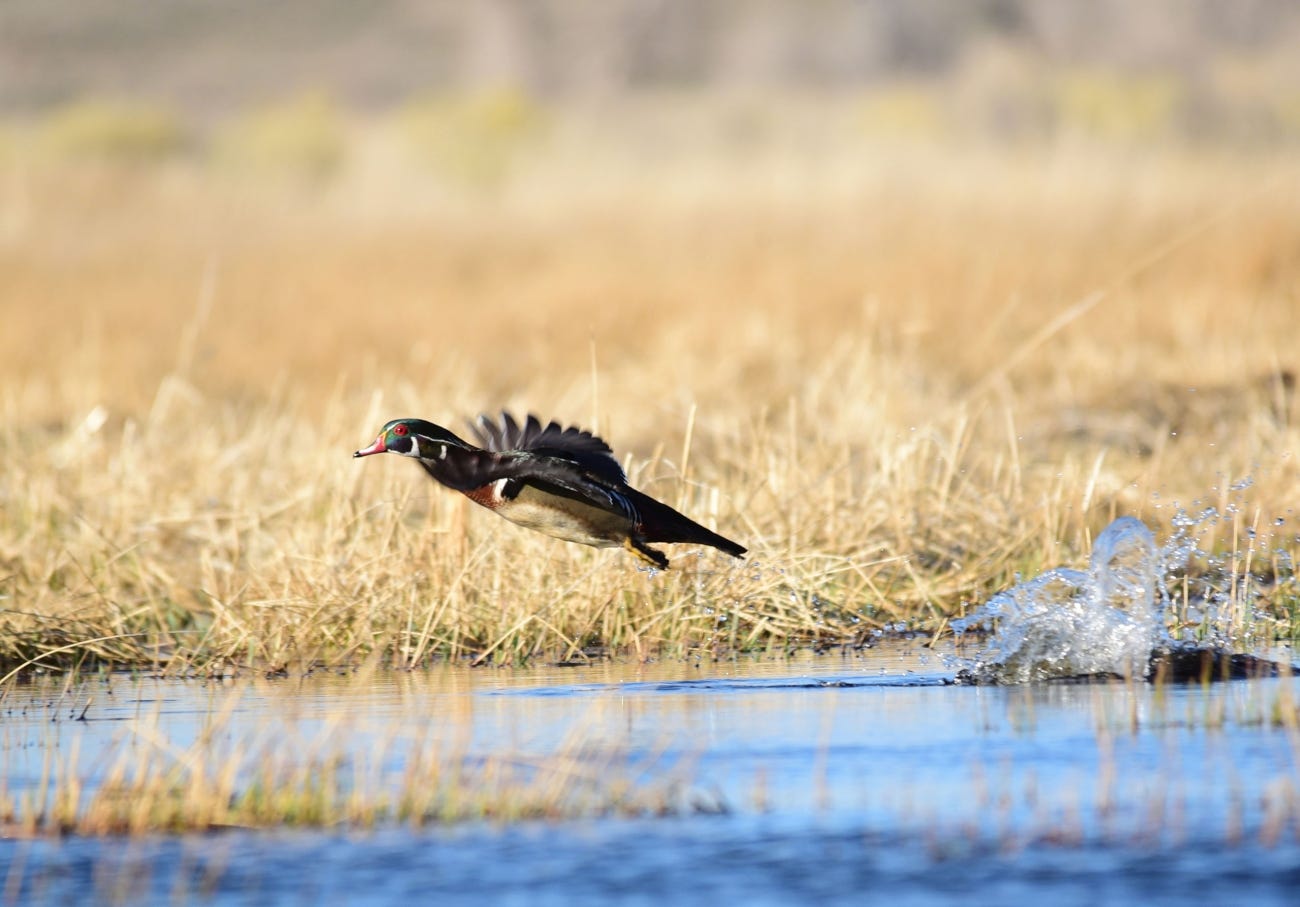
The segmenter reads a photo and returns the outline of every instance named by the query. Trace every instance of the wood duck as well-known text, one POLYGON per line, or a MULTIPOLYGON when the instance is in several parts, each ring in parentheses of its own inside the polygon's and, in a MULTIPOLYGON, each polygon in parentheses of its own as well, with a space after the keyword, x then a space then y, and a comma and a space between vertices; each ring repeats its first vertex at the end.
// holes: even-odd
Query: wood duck
POLYGON ((597 547, 625 547, 642 560, 660 569, 668 568, 668 557, 648 543, 695 543, 713 547, 740 559, 746 548, 702 526, 668 506, 630 487, 609 446, 600 438, 574 427, 564 428, 554 421, 544 426, 531 414, 521 427, 511 415, 503 412, 499 424, 482 415, 471 428, 480 446, 471 445, 443 427, 416 418, 388 421, 372 444, 354 452, 354 458, 389 452, 415 458, 432 478, 515 523, 561 539, 597 547))

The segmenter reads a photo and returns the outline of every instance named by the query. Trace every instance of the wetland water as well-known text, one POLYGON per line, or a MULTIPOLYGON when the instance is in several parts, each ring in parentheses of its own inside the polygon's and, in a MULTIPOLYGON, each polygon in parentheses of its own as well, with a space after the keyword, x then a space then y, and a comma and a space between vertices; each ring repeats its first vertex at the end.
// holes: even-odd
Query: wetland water
POLYGON ((180 759, 221 714, 211 745, 310 753, 325 739, 356 756, 378 752, 375 770, 400 775, 403 749, 393 743, 397 731, 454 742, 466 759, 504 753, 540 760, 583 739, 616 747, 641 764, 642 781, 676 774, 685 787, 681 802, 726 810, 672 815, 465 823, 417 829, 391 823, 374 830, 240 830, 174 836, 0 840, 0 894, 11 903, 382 904, 468 897, 490 904, 803 902, 929 904, 1050 900, 1055 904, 1295 903, 1299 890, 1297 682, 1290 678, 1158 687, 1142 683, 952 687, 948 664, 920 643, 890 643, 860 653, 786 659, 512 670, 452 668, 362 678, 322 673, 303 678, 207 683, 111 678, 68 689, 57 683, 12 687, 3 703, 0 762, 9 796, 35 795, 50 761, 65 765, 92 790, 113 760, 141 749, 180 759))

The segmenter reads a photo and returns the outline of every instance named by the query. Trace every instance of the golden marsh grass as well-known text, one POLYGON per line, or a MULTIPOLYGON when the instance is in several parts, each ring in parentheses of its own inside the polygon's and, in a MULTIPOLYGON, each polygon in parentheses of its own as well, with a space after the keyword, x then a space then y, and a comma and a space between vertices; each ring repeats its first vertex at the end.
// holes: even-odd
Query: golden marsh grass
POLYGON ((1300 168, 1288 157, 1132 147, 948 148, 848 134, 839 141, 677 141, 652 118, 623 132, 552 121, 490 186, 429 169, 384 127, 356 131, 332 172, 304 182, 186 157, 139 166, 47 159, 10 142, 0 197, 0 509, 0 657, 8 664, 159 664, 166 670, 293 669, 372 658, 404 667, 440 657, 500 662, 852 643, 899 621, 931 632, 1020 573, 1085 560, 1092 533, 1125 512, 1168 536, 1176 507, 1221 509, 1202 544, 1234 555, 1233 569, 1280 578, 1263 604, 1288 619, 1298 486, 1291 370, 1300 339, 1300 168), (597 429, 623 459, 634 484, 751 548, 747 563, 678 546, 667 574, 645 574, 626 556, 535 537, 470 505, 395 458, 354 462, 348 455, 393 416, 420 416, 459 430, 476 413, 507 408, 597 429))

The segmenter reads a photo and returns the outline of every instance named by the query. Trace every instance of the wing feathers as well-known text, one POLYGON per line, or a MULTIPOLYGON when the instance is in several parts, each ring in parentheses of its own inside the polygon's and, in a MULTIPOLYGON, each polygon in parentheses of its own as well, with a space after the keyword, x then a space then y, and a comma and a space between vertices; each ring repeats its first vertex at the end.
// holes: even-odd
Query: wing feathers
POLYGON ((529 414, 521 427, 509 412, 502 412, 499 423, 482 414, 471 427, 479 444, 486 450, 498 453, 524 451, 541 456, 567 461, 606 482, 625 483, 626 477, 607 442, 589 432, 573 427, 566 428, 553 421, 543 426, 536 416, 529 414))

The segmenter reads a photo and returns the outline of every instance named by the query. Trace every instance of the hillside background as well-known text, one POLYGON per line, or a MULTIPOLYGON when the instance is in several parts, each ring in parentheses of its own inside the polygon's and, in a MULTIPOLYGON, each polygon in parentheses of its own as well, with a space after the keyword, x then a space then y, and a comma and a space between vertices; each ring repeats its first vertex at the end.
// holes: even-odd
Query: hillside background
POLYGON ((294 91, 320 92, 351 109, 375 112, 428 93, 514 89, 546 103, 607 100, 630 94, 698 93, 747 95, 789 91, 846 96, 901 83, 938 94, 944 118, 1009 136, 1040 132, 1070 121, 1113 120, 1200 140, 1269 141, 1300 134, 1300 7, 1286 0, 1154 0, 1148 2, 1045 0, 813 0, 801 3, 766 0, 612 0, 608 2, 450 2, 446 0, 279 0, 185 0, 91 3, 68 0, 9 0, 0 6, 0 110, 30 114, 91 96, 142 98, 197 117, 219 117, 294 91), (1129 95, 1119 115, 1102 110, 1121 92, 1129 95))

